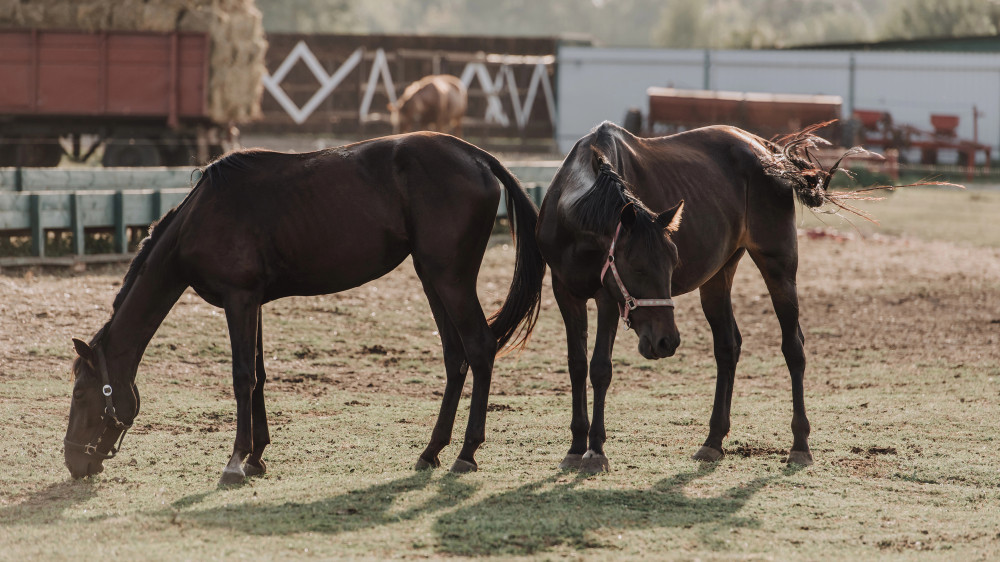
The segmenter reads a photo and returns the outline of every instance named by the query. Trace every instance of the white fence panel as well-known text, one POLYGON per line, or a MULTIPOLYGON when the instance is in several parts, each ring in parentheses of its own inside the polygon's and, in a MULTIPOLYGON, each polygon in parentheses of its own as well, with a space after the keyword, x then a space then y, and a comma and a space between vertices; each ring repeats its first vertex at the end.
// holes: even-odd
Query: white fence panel
POLYGON ((704 51, 692 51, 637 49, 601 49, 581 47, 560 47, 558 55, 558 111, 557 140, 560 150, 567 152, 578 139, 604 120, 621 123, 629 108, 636 107, 648 114, 647 88, 654 85, 698 89, 703 86, 704 64, 704 51))

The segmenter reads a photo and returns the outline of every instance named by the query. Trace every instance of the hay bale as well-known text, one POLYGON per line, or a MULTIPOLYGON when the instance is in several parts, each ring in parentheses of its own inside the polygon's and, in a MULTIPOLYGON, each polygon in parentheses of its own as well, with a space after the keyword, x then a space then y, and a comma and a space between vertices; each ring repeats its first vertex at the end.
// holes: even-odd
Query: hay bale
POLYGON ((73 29, 91 32, 102 31, 199 32, 208 33, 211 42, 210 69, 207 104, 209 117, 220 124, 243 123, 260 117, 260 100, 263 89, 261 79, 266 69, 264 59, 267 47, 260 13, 253 0, 0 0, 0 28, 73 29))

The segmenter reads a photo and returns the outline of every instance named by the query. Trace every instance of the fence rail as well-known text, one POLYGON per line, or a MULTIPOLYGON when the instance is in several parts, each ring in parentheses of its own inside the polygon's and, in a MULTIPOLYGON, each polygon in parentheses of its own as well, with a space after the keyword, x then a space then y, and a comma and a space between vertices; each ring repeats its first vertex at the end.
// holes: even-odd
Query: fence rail
MULTIPOLYGON (((158 219, 169 209, 181 202, 200 176, 198 172, 189 168, 111 168, 70 170, 48 169, 0 169, 0 237, 30 236, 31 256, 44 259, 47 232, 70 232, 74 256, 83 257, 86 231, 111 231, 115 253, 128 254, 129 228, 144 228, 158 219)), ((559 165, 558 161, 511 162, 507 165, 523 183, 536 204, 540 204, 545 191, 559 165)), ((497 215, 506 217, 506 208, 502 200, 497 215)))

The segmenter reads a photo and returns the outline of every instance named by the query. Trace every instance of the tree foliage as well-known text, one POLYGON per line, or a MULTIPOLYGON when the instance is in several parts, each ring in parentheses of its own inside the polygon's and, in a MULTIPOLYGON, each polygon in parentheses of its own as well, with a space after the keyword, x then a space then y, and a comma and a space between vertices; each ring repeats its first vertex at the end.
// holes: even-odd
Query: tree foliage
POLYGON ((877 14, 884 3, 878 0, 708 0, 670 0, 662 11, 659 24, 652 38, 655 45, 679 48, 763 48, 828 42, 865 41, 874 39, 873 14, 877 14))
POLYGON ((541 36, 586 36, 599 45, 620 46, 659 46, 675 48, 761 48, 913 38, 992 34, 1000 34, 1000 0, 505 0, 499 3, 470 0, 257 0, 267 31, 488 35, 541 36))
POLYGON ((983 35, 995 35, 1000 33, 1000 0, 895 0, 885 20, 881 36, 887 39, 902 39, 983 35))

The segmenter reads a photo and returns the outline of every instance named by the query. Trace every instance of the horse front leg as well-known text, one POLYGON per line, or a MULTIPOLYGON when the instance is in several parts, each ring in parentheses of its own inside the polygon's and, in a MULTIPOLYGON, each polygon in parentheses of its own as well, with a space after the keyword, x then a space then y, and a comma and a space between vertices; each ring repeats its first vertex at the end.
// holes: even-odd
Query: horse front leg
POLYGON ((595 473, 610 470, 609 462, 603 448, 606 439, 605 416, 605 405, 606 397, 612 378, 612 365, 611 360, 614 342, 618 326, 619 313, 617 303, 611 298, 602 296, 597 298, 598 313, 597 318, 597 331, 594 351, 590 366, 590 378, 594 390, 593 421, 589 434, 590 446, 582 461, 581 471, 595 473))
POLYGON ((264 364, 264 354, 262 344, 262 309, 258 309, 255 362, 255 383, 252 394, 252 450, 244 466, 244 471, 247 477, 262 475, 266 472, 266 464, 262 458, 263 451, 270 442, 264 395, 264 387, 266 380, 266 374, 264 364))
POLYGON ((224 485, 242 483, 246 476, 242 466, 244 461, 253 449, 253 413, 252 396, 255 385, 255 372, 257 347, 256 340, 259 316, 260 299, 249 293, 241 292, 228 297, 224 305, 231 341, 233 364, 233 385, 237 408, 236 425, 236 434, 232 456, 223 471, 219 484, 224 485))
POLYGON ((579 470, 587 447, 587 442, 590 425, 587 407, 587 329, 588 323, 586 300, 575 297, 558 277, 552 274, 553 293, 563 319, 567 338, 568 369, 571 383, 572 409, 570 428, 572 436, 571 447, 558 468, 579 470))
POLYGON ((738 263, 743 254, 742 249, 729 260, 728 264, 700 288, 700 293, 702 308, 712 330, 717 371, 717 383, 710 423, 709 435, 701 448, 693 455, 692 459, 712 462, 720 459, 724 456, 723 441, 730 431, 730 414, 736 367, 741 353, 741 335, 733 314, 731 299, 731 287, 738 263))

